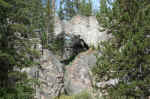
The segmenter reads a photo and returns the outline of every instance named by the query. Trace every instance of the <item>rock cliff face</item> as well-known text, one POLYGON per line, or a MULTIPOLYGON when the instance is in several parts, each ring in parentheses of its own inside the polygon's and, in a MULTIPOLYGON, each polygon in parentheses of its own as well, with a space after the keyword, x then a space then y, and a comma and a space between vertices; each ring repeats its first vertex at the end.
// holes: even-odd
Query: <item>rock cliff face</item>
POLYGON ((110 35, 107 34, 106 31, 102 32, 99 31, 99 29, 102 29, 99 24, 95 16, 93 16, 87 17, 78 15, 74 17, 69 21, 61 21, 57 16, 55 19, 55 34, 57 35, 61 33, 63 30, 66 33, 68 33, 76 35, 80 35, 83 40, 90 46, 91 46, 91 45, 96 47, 100 41, 106 40, 110 38, 110 35))

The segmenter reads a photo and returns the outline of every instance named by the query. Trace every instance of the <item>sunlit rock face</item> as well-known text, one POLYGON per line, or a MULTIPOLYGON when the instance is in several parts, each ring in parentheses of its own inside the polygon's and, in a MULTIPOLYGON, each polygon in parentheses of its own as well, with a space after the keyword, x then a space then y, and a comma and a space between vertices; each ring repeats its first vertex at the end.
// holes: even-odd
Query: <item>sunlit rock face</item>
POLYGON ((54 31, 55 35, 57 35, 61 33, 62 33, 63 29, 62 31, 63 25, 62 27, 62 22, 58 16, 55 16, 54 23, 54 31))
POLYGON ((89 17, 77 15, 78 16, 73 17, 70 21, 60 21, 59 18, 55 18, 55 34, 57 35, 62 32, 59 31, 63 31, 67 34, 80 35, 83 40, 90 46, 91 46, 91 45, 96 47, 97 46, 99 42, 106 40, 110 38, 110 34, 109 36, 106 32, 106 31, 102 32, 98 31, 103 28, 102 27, 101 28, 95 16, 91 16, 89 17))
POLYGON ((71 95, 78 94, 81 92, 86 90, 87 91, 91 93, 92 89, 92 77, 90 69, 96 64, 96 57, 97 56, 93 55, 98 53, 89 49, 88 51, 84 52, 79 54, 72 63, 73 64, 69 64, 66 68, 66 71, 64 77, 64 87, 67 93, 67 94, 71 95))

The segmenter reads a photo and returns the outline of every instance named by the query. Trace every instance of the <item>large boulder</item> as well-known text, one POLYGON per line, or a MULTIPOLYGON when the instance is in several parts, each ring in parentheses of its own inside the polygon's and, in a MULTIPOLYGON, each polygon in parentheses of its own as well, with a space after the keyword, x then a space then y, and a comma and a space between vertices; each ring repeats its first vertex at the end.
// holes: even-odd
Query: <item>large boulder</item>
POLYGON ((60 62, 52 52, 46 49, 45 50, 44 48, 43 53, 38 61, 40 63, 39 66, 35 66, 31 68, 25 68, 21 71, 23 72, 24 71, 28 73, 26 74, 28 74, 30 78, 34 78, 38 80, 39 82, 39 83, 37 86, 35 83, 34 89, 35 87, 36 93, 35 98, 38 99, 53 99, 55 97, 60 95, 60 94, 64 92, 64 84, 63 80, 64 76, 64 65, 60 63, 60 62))
POLYGON ((64 67, 59 61, 56 57, 56 56, 52 54, 53 53, 48 50, 45 50, 44 49, 43 54, 40 59, 40 64, 39 75, 38 79, 40 82, 40 86, 37 87, 37 93, 38 99, 42 99, 43 96, 43 99, 51 99, 56 96, 57 96, 62 93, 63 93, 63 83, 64 71, 64 67))
POLYGON ((91 91, 92 89, 92 79, 90 69, 91 68, 96 64, 96 57, 95 55, 97 52, 90 50, 87 51, 82 53, 78 55, 72 63, 73 64, 68 65, 66 68, 65 76, 64 81, 64 86, 67 93, 67 94, 72 95, 77 94, 81 92, 86 90, 91 91))

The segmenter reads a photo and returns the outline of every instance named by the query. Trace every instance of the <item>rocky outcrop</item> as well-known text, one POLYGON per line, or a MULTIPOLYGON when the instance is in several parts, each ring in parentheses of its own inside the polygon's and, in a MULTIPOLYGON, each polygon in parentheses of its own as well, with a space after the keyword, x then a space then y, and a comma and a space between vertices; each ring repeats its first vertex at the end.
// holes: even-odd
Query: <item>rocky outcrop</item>
POLYGON ((55 40, 61 44, 61 49, 60 47, 61 51, 61 58, 60 60, 64 63, 66 64, 70 61, 79 53, 83 51, 85 51, 89 49, 89 46, 85 43, 83 39, 80 38, 80 36, 78 36, 71 34, 62 33, 58 35, 57 35, 55 40))
POLYGON ((54 22, 55 20, 54 24, 55 22, 54 27, 54 31, 55 35, 57 35, 63 32, 63 30, 64 26, 63 28, 64 24, 63 23, 58 16, 55 16, 54 22))
MULTIPOLYGON (((88 50, 88 51, 80 53, 74 60, 73 62, 68 65, 64 67, 64 65, 60 63, 60 62, 56 57, 51 51, 45 49, 44 51, 43 49, 43 56, 42 54, 39 60, 36 60, 40 63, 39 66, 35 66, 31 68, 26 68, 21 71, 26 71, 30 78, 34 78, 38 80, 39 82, 38 86, 36 83, 34 86, 34 88, 36 92, 35 99, 52 99, 57 96, 61 95, 62 93, 66 93, 69 95, 74 95, 79 94, 84 91, 88 92, 93 95, 94 94, 93 89, 93 77, 91 72, 91 68, 96 64, 96 55, 98 55, 98 52, 91 49, 88 50)), ((98 86, 102 86, 103 83, 97 83, 98 86)))
POLYGON ((52 99, 53 97, 57 96, 62 93, 63 93, 63 81, 64 69, 63 65, 59 62, 59 60, 52 54, 53 53, 47 50, 44 50, 43 53, 42 57, 40 59, 40 64, 39 75, 38 79, 40 82, 40 86, 36 86, 38 87, 37 89, 37 93, 38 99, 41 99, 44 97, 43 99, 52 99), (41 98, 38 98, 40 97, 41 97, 41 98))
POLYGON ((91 16, 89 17, 77 15, 78 16, 74 16, 70 21, 60 21, 58 17, 54 20, 56 21, 55 26, 55 34, 57 35, 64 31, 67 34, 80 35, 81 37, 86 43, 87 44, 90 46, 95 46, 95 48, 98 44, 100 42, 104 40, 106 40, 110 38, 111 36, 106 33, 106 31, 102 32, 98 31, 103 28, 101 27, 100 26, 95 16, 91 16))
POLYGON ((64 65, 60 63, 60 62, 56 57, 51 51, 45 49, 44 51, 43 49, 43 53, 38 61, 37 59, 37 62, 41 63, 37 66, 35 66, 31 68, 25 68, 21 71, 26 71, 30 78, 38 79, 36 80, 39 81, 39 84, 35 84, 34 87, 34 88, 36 92, 35 99, 52 99, 56 96, 58 96, 62 93, 64 92, 64 80, 63 82, 64 74, 64 65))
POLYGON ((89 49, 88 51, 80 53, 70 65, 66 66, 66 71, 64 77, 64 87, 67 93, 67 94, 71 95, 75 95, 80 93, 84 91, 86 91, 90 93, 93 97, 97 97, 102 98, 102 96, 107 94, 107 91, 103 92, 100 90, 98 90, 94 91, 94 87, 100 88, 104 88, 107 85, 116 85, 118 83, 118 79, 113 79, 106 81, 97 82, 95 81, 95 77, 92 75, 91 68, 95 66, 96 64, 96 55, 101 56, 101 53, 97 51, 89 49))
POLYGON ((82 53, 78 55, 72 63, 73 64, 68 65, 66 68, 64 83, 65 88, 66 92, 70 95, 77 94, 81 92, 86 90, 87 91, 88 89, 89 93, 92 89, 92 79, 90 69, 91 68, 96 64, 96 56, 94 54, 98 53, 97 52, 90 50, 87 51, 82 53))
MULTIPOLYGON (((90 92, 92 91, 93 79, 92 74, 90 70, 96 63, 96 58, 95 54, 99 54, 99 53, 90 49, 86 52, 82 52, 83 51, 87 50, 90 45, 91 47, 91 45, 96 47, 100 41, 106 40, 110 38, 112 36, 108 35, 104 30, 104 32, 100 32, 99 30, 100 28, 98 23, 96 19, 96 17, 92 16, 88 17, 80 16, 75 16, 69 21, 61 21, 57 16, 55 19, 55 35, 57 36, 63 32, 68 35, 75 36, 72 38, 77 37, 79 37, 80 34, 80 38, 70 40, 66 35, 66 40, 63 41, 65 42, 64 47, 66 47, 63 52, 70 57, 70 52, 73 56, 74 52, 77 56, 76 56, 74 60, 68 65, 64 67, 64 66, 56 56, 50 51, 45 49, 42 52, 41 49, 42 47, 39 42, 37 49, 41 52, 40 59, 35 61, 39 62, 39 65, 31 68, 27 68, 21 71, 26 71, 31 78, 36 78, 39 82, 39 84, 34 86, 36 93, 35 98, 38 99, 52 99, 56 96, 58 96, 62 93, 66 92, 67 94, 72 95, 77 94, 85 90, 90 92), (69 42, 71 41, 71 45, 69 42), (79 53, 80 51, 81 53, 77 55, 79 53)), ((102 83, 98 83, 99 86, 102 83)))

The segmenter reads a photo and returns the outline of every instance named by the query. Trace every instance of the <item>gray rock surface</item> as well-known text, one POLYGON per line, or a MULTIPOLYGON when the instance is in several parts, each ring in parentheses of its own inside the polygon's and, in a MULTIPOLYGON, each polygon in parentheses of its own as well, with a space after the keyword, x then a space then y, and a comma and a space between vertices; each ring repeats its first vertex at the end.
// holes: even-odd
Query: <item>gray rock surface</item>
POLYGON ((94 66, 96 63, 96 56, 94 54, 97 52, 90 50, 87 51, 82 53, 78 55, 72 63, 73 64, 68 65, 66 68, 65 76, 64 81, 64 85, 65 89, 69 95, 77 94, 81 92, 86 90, 91 91, 92 89, 92 79, 91 75, 92 76, 90 72, 90 68, 94 66))
POLYGON ((57 35, 61 33, 63 30, 66 34, 70 33, 68 34, 80 35, 83 40, 90 46, 92 45, 93 46, 97 47, 98 43, 105 40, 109 39, 111 36, 106 33, 106 31, 102 32, 99 31, 99 29, 104 29, 101 27, 100 26, 95 16, 91 16, 89 17, 77 15, 78 16, 74 16, 70 21, 65 21, 65 22, 60 20, 57 16, 57 18, 55 18, 55 34, 57 35))
POLYGON ((45 49, 44 51, 43 49, 43 56, 42 54, 39 60, 38 60, 40 64, 38 65, 40 66, 35 66, 31 68, 24 68, 21 72, 26 71, 30 78, 34 78, 38 80, 40 82, 39 85, 35 85, 34 87, 36 91, 36 93, 35 98, 38 99, 52 99, 56 96, 57 96, 62 93, 64 92, 64 84, 63 80, 64 76, 64 65, 60 63, 58 59, 57 59, 55 55, 53 55, 51 51, 45 49))
POLYGON ((64 68, 63 66, 56 57, 56 56, 52 54, 53 53, 47 50, 42 51, 44 52, 40 59, 40 67, 38 80, 40 81, 40 86, 38 86, 37 94, 39 95, 38 97, 38 99, 40 99, 42 98, 39 98, 39 96, 42 97, 44 97, 44 99, 51 99, 56 96, 57 96, 63 92, 63 82, 64 68))

